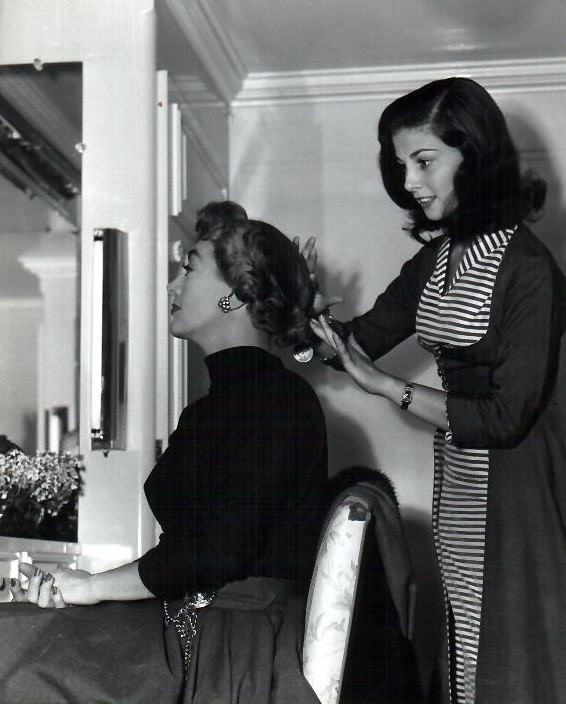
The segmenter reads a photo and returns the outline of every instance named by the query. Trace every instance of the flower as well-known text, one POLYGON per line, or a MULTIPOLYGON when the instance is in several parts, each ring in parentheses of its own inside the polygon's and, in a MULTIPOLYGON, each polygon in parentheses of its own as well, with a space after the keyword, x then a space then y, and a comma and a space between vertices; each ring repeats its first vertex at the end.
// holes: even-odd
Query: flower
POLYGON ((16 501, 26 500, 39 505, 51 516, 56 516, 62 508, 81 487, 81 472, 84 468, 82 456, 63 453, 37 451, 34 456, 29 456, 16 447, 3 454, 0 453, 0 498, 4 506, 16 501))

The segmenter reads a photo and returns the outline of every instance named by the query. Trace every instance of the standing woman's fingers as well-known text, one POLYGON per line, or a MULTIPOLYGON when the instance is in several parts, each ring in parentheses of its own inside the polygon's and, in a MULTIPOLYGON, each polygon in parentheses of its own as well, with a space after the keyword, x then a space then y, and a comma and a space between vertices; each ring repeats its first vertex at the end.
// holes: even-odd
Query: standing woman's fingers
MULTIPOLYGON (((307 240, 303 248, 302 253, 305 259, 307 259, 313 256, 313 251, 316 259, 316 251, 315 247, 316 243, 316 237, 311 236, 307 240)), ((298 242, 298 237, 297 240, 298 242)))
POLYGON ((313 318, 309 322, 311 330, 324 342, 327 341, 325 333, 319 321, 313 318))
POLYGON ((342 364, 347 372, 352 375, 356 368, 356 364, 350 346, 347 341, 342 340, 338 334, 332 329, 324 315, 320 315, 318 320, 323 330, 328 343, 336 352, 342 364))
MULTIPOLYGON (((309 237, 305 245, 301 251, 302 256, 305 260, 310 275, 312 279, 316 279, 317 251, 315 247, 316 241, 316 237, 309 237)), ((300 249, 300 240, 298 236, 294 236, 292 242, 297 249, 300 249)))
POLYGON ((344 297, 339 295, 328 295, 325 300, 326 304, 325 308, 328 308, 334 305, 345 302, 344 301, 344 297))
MULTIPOLYGON (((301 253, 304 258, 308 263, 314 263, 316 266, 317 255, 316 248, 315 250, 316 238, 314 237, 309 237, 302 250, 301 253)), ((300 240, 299 236, 294 236, 292 239, 293 244, 296 248, 300 250, 300 240)))
POLYGON ((339 335, 332 331, 332 342, 339 358, 347 372, 351 373, 351 371, 355 365, 351 350, 349 344, 341 339, 339 335))
POLYGON ((316 237, 309 237, 302 251, 302 254, 306 262, 311 278, 316 278, 317 268, 317 260, 316 237))
POLYGON ((338 336, 334 332, 330 326, 327 319, 323 314, 318 317, 318 322, 323 330, 326 340, 327 344, 336 350, 337 350, 336 342, 334 338, 338 336))

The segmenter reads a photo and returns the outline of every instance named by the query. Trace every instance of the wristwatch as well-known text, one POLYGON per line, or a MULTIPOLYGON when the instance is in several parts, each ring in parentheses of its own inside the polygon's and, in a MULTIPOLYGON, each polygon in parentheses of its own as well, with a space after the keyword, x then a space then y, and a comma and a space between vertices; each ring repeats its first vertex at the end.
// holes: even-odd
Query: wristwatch
POLYGON ((403 410, 407 410, 413 399, 414 383, 412 382, 406 382, 405 387, 402 398, 400 404, 400 408, 403 410))

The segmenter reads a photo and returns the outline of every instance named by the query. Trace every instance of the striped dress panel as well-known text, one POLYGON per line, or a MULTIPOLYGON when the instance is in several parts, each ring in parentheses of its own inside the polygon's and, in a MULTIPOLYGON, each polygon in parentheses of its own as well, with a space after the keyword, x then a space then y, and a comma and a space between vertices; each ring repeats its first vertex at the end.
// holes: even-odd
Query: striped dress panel
MULTIPOLYGON (((442 576, 447 606, 452 614, 451 655, 455 679, 451 684, 452 701, 459 704, 474 704, 481 615, 489 468, 489 450, 457 447, 452 443, 451 432, 437 430, 434 441, 433 534, 442 576)), ((491 308, 491 294, 505 249, 514 229, 479 236, 475 239, 465 254, 449 287, 444 291, 451 243, 448 239, 441 245, 434 271, 423 291, 417 313, 416 332, 419 343, 434 354, 439 364, 439 375, 443 378, 440 347, 464 347, 476 342, 487 333, 491 308)), ((448 390, 444 378, 443 387, 448 390)))

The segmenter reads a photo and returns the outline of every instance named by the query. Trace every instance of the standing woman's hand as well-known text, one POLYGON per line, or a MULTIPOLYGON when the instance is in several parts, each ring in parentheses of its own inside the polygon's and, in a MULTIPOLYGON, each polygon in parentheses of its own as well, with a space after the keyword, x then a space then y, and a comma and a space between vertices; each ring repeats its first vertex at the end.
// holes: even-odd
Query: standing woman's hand
POLYGON ((388 375, 381 371, 354 341, 342 340, 332 329, 322 314, 317 321, 311 321, 311 328, 316 335, 334 349, 345 369, 357 385, 368 393, 380 395, 384 395, 384 388, 388 375))
MULTIPOLYGON (((324 295, 320 290, 317 274, 317 260, 316 237, 309 237, 302 250, 301 253, 305 260, 309 274, 315 288, 315 297, 313 307, 316 315, 336 304, 344 301, 343 296, 329 295, 324 295)), ((301 248, 299 237, 294 237, 293 242, 297 249, 301 248)))

